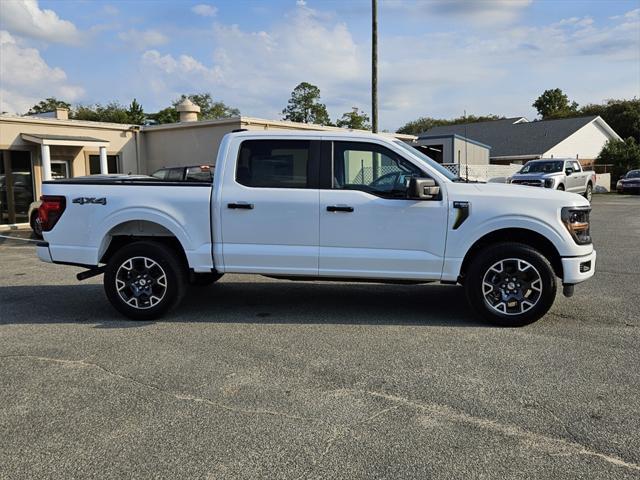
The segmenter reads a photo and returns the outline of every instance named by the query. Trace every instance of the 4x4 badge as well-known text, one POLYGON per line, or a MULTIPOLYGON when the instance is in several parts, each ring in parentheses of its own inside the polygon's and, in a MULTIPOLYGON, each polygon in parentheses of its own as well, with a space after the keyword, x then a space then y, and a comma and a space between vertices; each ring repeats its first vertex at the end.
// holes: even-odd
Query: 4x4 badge
POLYGON ((107 202, 105 197, 98 198, 92 197, 80 197, 73 199, 72 202, 75 203, 82 205, 87 204, 95 204, 106 205, 107 202))

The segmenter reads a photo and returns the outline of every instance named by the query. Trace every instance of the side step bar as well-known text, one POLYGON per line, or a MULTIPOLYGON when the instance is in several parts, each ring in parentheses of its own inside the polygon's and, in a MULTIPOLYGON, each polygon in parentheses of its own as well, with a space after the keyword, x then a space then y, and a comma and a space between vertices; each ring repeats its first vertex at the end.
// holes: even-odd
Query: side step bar
POLYGON ((77 274, 76 277, 78 281, 82 281, 104 273, 104 272, 106 268, 106 264, 105 266, 101 266, 93 268, 89 270, 84 271, 77 274))

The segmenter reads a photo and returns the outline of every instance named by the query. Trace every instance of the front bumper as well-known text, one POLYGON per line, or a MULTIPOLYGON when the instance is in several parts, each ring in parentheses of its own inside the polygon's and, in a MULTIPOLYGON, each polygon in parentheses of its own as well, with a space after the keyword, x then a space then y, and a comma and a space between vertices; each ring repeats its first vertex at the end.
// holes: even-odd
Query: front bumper
POLYGON ((596 252, 594 249, 590 254, 577 257, 566 257, 561 259, 563 270, 563 284, 576 284, 587 280, 593 276, 595 272, 596 260, 596 252))

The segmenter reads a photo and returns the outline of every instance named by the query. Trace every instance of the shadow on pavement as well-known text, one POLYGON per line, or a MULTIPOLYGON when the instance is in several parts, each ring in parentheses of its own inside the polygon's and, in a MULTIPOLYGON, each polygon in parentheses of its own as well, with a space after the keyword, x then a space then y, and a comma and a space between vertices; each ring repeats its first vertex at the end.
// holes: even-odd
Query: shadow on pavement
MULTIPOLYGON (((190 322, 280 324, 411 325, 459 327, 487 327, 470 310, 466 302, 463 288, 458 286, 430 285, 388 285, 357 283, 314 283, 278 281, 252 282, 222 282, 211 286, 190 288, 181 305, 159 321, 166 322, 190 322)), ((85 323, 95 323, 97 328, 122 328, 141 327, 155 322, 138 322, 126 320, 112 309, 104 294, 102 285, 82 284, 59 286, 0 286, 0 324, 85 323)))

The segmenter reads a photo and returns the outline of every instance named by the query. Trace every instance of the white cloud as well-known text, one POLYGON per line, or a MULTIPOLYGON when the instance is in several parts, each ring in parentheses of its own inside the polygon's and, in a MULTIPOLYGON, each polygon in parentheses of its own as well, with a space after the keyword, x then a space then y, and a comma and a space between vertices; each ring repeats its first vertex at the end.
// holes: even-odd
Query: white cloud
POLYGON ((85 91, 82 87, 69 83, 65 72, 57 67, 50 67, 42 58, 38 50, 22 46, 8 31, 0 31, 0 78, 2 78, 2 87, 0 91, 0 110, 12 113, 24 113, 37 102, 47 97, 54 96, 69 102, 74 102, 81 98, 85 91))
MULTIPOLYGON (((612 24, 599 25, 588 17, 571 18, 546 26, 534 27, 521 24, 494 29, 471 31, 462 36, 459 32, 400 35, 384 35, 379 51, 380 119, 382 128, 395 129, 407 121, 423 115, 447 117, 461 115, 464 109, 476 114, 532 115, 531 103, 546 88, 560 87, 579 102, 599 102, 619 87, 619 97, 639 95, 631 86, 638 77, 640 60, 639 19, 625 16, 612 24), (609 72, 605 83, 602 78, 602 71, 609 72)), ((247 115, 278 118, 293 88, 304 80, 319 86, 333 119, 355 106, 370 112, 370 48, 367 37, 355 36, 340 18, 305 7, 295 9, 281 22, 264 31, 247 31, 236 25, 215 25, 209 42, 214 46, 210 57, 195 58, 186 52, 178 57, 150 50, 143 55, 143 78, 150 82, 155 102, 161 105, 182 93, 207 91, 247 115)))
POLYGON ((60 19, 54 11, 47 9, 40 9, 37 0, 24 0, 18 1, 8 0, 2 1, 2 20, 0 20, 0 27, 9 31, 26 37, 46 40, 51 42, 71 44, 78 44, 80 41, 80 36, 76 27, 72 22, 60 19))
POLYGON ((216 15, 218 10, 217 8, 211 5, 207 4, 200 4, 193 6, 191 10, 196 14, 201 16, 208 17, 212 17, 216 15))
POLYGON ((144 50, 150 47, 159 46, 167 43, 169 39, 166 35, 156 30, 150 30, 140 31, 133 29, 118 33, 118 38, 130 46, 139 50, 144 50))
POLYGON ((492 25, 509 23, 518 18, 533 0, 425 0, 418 2, 402 0, 389 0, 382 3, 383 7, 408 11, 412 16, 424 15, 431 19, 435 16, 458 18, 476 25, 492 25))
POLYGON ((304 0, 296 0, 296 5, 299 6, 303 6, 303 7, 307 5, 306 1, 304 0))

